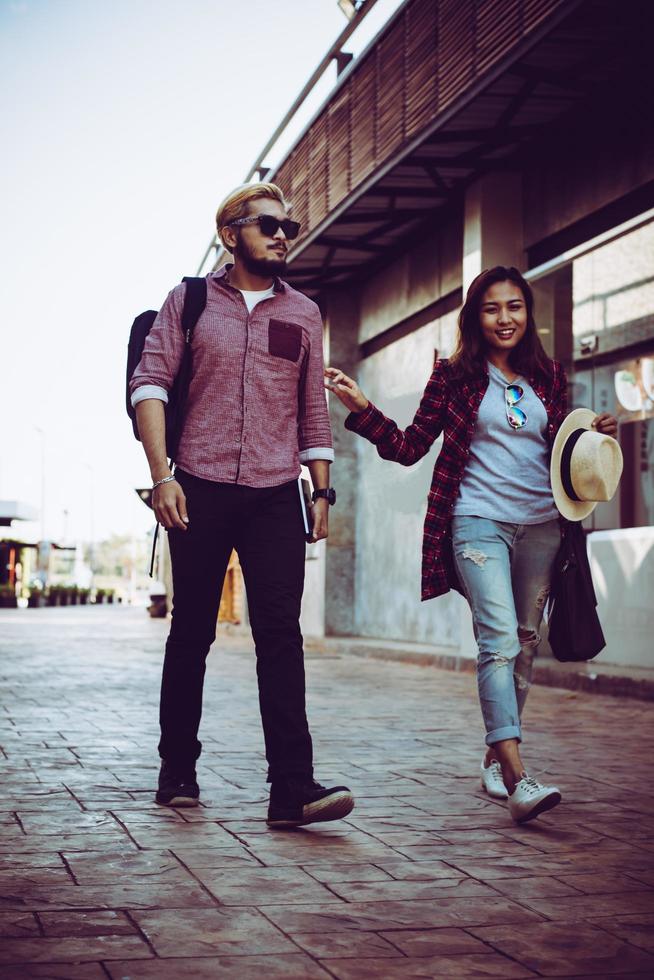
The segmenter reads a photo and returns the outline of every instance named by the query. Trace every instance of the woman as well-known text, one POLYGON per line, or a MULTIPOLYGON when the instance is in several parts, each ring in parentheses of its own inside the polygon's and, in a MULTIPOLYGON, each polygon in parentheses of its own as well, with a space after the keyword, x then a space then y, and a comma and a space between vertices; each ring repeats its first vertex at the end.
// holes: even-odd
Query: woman
MULTIPOLYGON (((488 748, 481 764, 481 785, 492 797, 508 799, 511 815, 516 822, 526 821, 557 805, 562 795, 556 786, 544 786, 526 773, 520 754, 521 717, 530 683, 534 655, 540 639, 538 631, 548 593, 552 566, 560 543, 560 519, 553 500, 549 476, 550 448, 566 412, 566 377, 561 365, 547 356, 536 331, 531 288, 516 269, 499 266, 482 272, 471 284, 459 317, 459 338, 452 358, 437 361, 412 424, 403 432, 368 400, 354 381, 335 368, 326 369, 327 386, 350 411, 345 427, 373 441, 380 456, 410 466, 425 455, 442 431, 444 443, 435 465, 424 530, 422 600, 446 593, 451 586, 463 592, 470 606, 478 648, 478 688, 488 748)), ((617 434, 617 420, 605 413, 595 419, 596 430, 613 437, 617 434)))

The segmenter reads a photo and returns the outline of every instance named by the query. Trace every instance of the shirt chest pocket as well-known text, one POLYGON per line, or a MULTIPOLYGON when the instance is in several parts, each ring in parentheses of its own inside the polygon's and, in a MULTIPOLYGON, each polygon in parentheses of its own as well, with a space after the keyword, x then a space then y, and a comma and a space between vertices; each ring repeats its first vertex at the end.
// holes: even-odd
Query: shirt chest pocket
POLYGON ((302 328, 297 324, 277 319, 270 319, 268 326, 268 350, 270 355, 294 362, 298 361, 302 347, 302 328))

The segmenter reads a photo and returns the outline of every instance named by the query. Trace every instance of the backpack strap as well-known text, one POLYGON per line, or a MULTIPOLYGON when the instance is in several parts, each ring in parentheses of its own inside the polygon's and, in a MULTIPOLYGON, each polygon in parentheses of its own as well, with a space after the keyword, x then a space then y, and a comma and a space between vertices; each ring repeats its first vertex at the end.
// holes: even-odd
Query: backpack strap
MULTIPOLYGON (((181 326, 185 339, 184 355, 177 380, 179 385, 176 427, 178 429, 185 405, 188 389, 191 360, 191 351, 190 346, 195 327, 206 305, 207 297, 207 283, 205 277, 184 277, 182 281, 186 284, 181 326)), ((154 531, 149 572, 149 577, 153 575, 159 528, 158 522, 154 531)), ((176 439, 174 449, 170 457, 170 465, 173 466, 176 449, 176 439)))
POLYGON ((181 324, 187 346, 191 343, 193 332, 198 320, 206 305, 207 297, 207 283, 205 277, 184 277, 182 281, 186 284, 184 304, 181 324))

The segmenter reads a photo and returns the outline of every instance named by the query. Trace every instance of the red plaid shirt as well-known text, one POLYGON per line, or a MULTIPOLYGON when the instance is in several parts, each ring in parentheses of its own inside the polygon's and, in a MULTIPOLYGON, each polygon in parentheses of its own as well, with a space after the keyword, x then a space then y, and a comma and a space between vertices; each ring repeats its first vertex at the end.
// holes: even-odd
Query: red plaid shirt
MULTIPOLYGON (((412 423, 404 432, 371 403, 364 412, 349 415, 345 422, 346 428, 363 436, 375 445, 380 456, 407 466, 413 465, 426 454, 437 437, 443 432, 443 445, 435 464, 424 523, 421 597, 423 601, 447 593, 451 587, 461 591, 453 562, 450 530, 451 516, 467 461, 471 442, 480 405, 488 386, 487 372, 466 380, 454 379, 448 360, 438 360, 412 423)), ((553 361, 553 377, 549 383, 541 379, 529 379, 534 391, 544 404, 548 418, 548 445, 552 445, 556 433, 567 412, 567 383, 564 369, 559 362, 553 361)))

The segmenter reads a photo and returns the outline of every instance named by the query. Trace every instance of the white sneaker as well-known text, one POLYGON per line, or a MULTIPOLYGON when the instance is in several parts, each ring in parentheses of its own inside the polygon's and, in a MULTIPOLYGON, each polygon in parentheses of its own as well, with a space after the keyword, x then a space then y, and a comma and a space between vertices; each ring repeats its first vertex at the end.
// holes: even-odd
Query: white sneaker
POLYGON ((516 823, 522 823, 530 820, 542 813, 553 808, 560 803, 562 797, 559 788, 552 786, 544 786, 535 779, 526 775, 517 783, 514 791, 508 798, 509 808, 511 816, 516 823))
POLYGON ((499 799, 507 799, 509 795, 503 780, 501 766, 497 760, 492 761, 487 768, 484 764, 484 759, 482 759, 481 768, 481 786, 489 796, 499 799))

